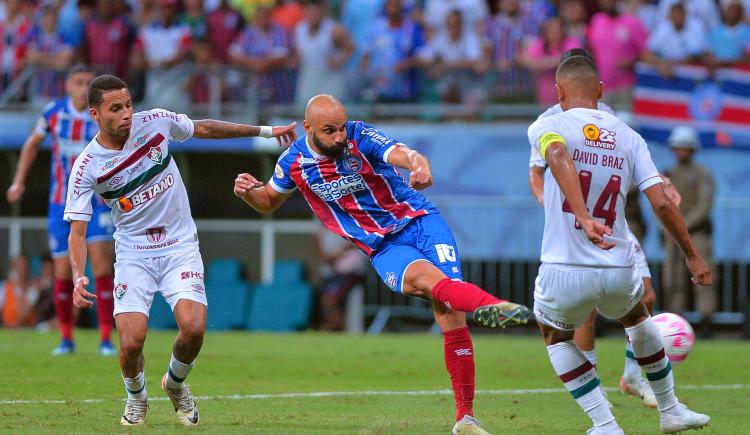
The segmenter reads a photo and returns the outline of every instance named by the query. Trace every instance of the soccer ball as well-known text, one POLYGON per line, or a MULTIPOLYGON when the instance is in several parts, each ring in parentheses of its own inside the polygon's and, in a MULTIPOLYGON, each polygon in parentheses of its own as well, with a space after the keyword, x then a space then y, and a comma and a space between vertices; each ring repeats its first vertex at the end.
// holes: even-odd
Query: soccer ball
POLYGON ((664 345, 665 352, 670 362, 674 367, 687 358, 693 347, 695 339, 694 331, 689 323, 682 317, 676 314, 670 313, 662 313, 652 317, 660 332, 664 345))

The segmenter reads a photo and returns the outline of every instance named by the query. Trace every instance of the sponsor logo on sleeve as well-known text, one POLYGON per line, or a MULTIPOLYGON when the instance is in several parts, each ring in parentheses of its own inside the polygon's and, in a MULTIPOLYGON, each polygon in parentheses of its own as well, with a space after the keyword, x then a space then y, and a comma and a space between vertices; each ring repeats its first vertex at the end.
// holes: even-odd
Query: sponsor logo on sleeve
POLYGON ((275 174, 278 179, 283 179, 285 176, 284 172, 280 164, 277 163, 275 167, 275 174))
POLYGON ((455 249, 453 246, 445 244, 437 244, 434 246, 440 263, 452 262, 456 262, 456 254, 455 249))

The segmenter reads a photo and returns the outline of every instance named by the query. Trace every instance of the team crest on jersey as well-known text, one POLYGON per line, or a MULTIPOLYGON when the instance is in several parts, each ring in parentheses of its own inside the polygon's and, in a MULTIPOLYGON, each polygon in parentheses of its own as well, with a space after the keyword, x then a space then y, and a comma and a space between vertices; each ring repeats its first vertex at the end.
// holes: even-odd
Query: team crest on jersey
POLYGON ((150 228, 146 230, 146 237, 148 241, 154 244, 157 244, 161 242, 166 239, 167 230, 165 226, 150 228))
POLYGON ((163 160, 163 156, 162 152, 161 147, 157 145, 158 146, 152 147, 150 148, 147 154, 147 157, 155 163, 157 164, 161 164, 163 160))
POLYGON ((342 162, 343 171, 347 173, 359 173, 362 168, 362 162, 360 158, 356 156, 351 155, 344 158, 342 162))
POLYGON ((593 124, 588 124, 583 127, 583 131, 585 138, 585 145, 592 147, 605 149, 608 150, 614 150, 616 147, 615 132, 601 128, 593 124))
POLYGON ((385 283, 393 290, 395 290, 396 285, 397 281, 396 274, 393 272, 387 272, 386 275, 385 283))
POLYGON ((115 286, 113 293, 115 297, 119 300, 121 300, 124 296, 127 290, 127 284, 119 283, 115 286))

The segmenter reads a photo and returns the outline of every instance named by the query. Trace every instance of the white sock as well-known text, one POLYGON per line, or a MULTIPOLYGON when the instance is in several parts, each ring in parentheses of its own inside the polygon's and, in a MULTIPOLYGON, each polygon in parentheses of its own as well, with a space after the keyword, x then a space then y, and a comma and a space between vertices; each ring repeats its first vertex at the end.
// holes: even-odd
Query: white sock
POLYGON ((626 345, 625 358, 625 362, 623 376, 626 380, 632 381, 636 381, 640 379, 641 375, 641 368, 637 361, 632 348, 631 342, 627 340, 626 345))
POLYGON ((555 344, 547 347, 549 357, 555 371, 564 383, 566 388, 584 411, 589 416, 596 427, 611 429, 618 427, 614 417, 599 387, 600 383, 593 365, 575 345, 572 340, 555 344))
POLYGON ((123 375, 123 379, 128 396, 129 399, 145 399, 147 396, 147 392, 145 384, 145 377, 144 372, 140 372, 137 376, 132 378, 128 378, 123 375))
POLYGON ((595 347, 594 349, 588 350, 581 350, 581 351, 586 358, 593 366, 597 366, 597 355, 595 347))
POLYGON ((665 353, 661 336, 650 315, 646 320, 635 326, 626 329, 636 359, 645 372, 656 398, 659 411, 664 411, 676 405, 678 400, 674 392, 674 379, 670 363, 665 353))
POLYGON ((194 360, 191 364, 186 364, 177 360, 172 353, 168 370, 167 382, 167 386, 172 389, 179 388, 194 366, 194 360))

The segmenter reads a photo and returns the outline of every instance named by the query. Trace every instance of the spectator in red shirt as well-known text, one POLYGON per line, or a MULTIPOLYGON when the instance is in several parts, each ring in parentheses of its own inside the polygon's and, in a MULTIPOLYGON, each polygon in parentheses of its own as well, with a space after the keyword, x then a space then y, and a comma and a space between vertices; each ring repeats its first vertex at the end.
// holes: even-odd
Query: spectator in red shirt
POLYGON ((2 36, 2 43, 0 43, 0 58, 2 69, 2 89, 5 89, 16 76, 21 72, 25 61, 28 38, 30 32, 33 24, 28 15, 30 3, 26 0, 7 0, 5 3, 5 20, 0 23, 0 36, 2 36))
POLYGON ((304 6, 298 0, 280 0, 272 11, 272 21, 282 27, 286 32, 292 33, 297 24, 304 20, 305 16, 304 6))
POLYGON ((129 56, 134 38, 134 30, 126 16, 118 14, 115 2, 108 0, 98 0, 95 14, 87 20, 85 32, 85 39, 82 47, 84 61, 101 73, 111 73, 121 77, 127 77, 129 56))
POLYGON ((229 0, 222 0, 220 6, 208 16, 208 37, 216 57, 223 63, 227 63, 229 59, 229 47, 239 34, 244 26, 243 19, 240 13, 233 9, 229 4, 229 0))

